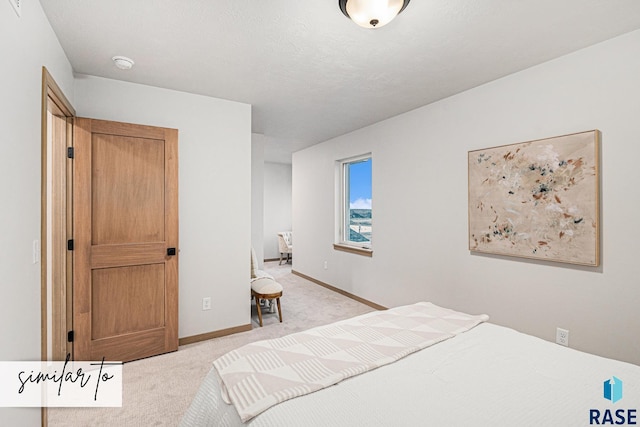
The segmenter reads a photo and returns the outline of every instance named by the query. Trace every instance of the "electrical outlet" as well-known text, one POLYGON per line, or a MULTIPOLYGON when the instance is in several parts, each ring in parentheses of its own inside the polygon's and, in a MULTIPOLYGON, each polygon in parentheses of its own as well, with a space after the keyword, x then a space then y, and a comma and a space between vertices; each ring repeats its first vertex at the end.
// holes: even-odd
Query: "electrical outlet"
POLYGON ((564 346, 569 346, 569 331, 561 328, 557 328, 556 339, 556 343, 560 344, 564 346))
POLYGON ((204 297, 202 301, 202 311, 211 310, 211 297, 204 297))
POLYGON ((18 17, 22 16, 21 15, 21 11, 22 1, 24 0, 9 0, 9 1, 13 7, 14 10, 18 17))
POLYGON ((326 261, 324 261, 324 265, 323 266, 326 271, 328 268, 328 262, 326 261))

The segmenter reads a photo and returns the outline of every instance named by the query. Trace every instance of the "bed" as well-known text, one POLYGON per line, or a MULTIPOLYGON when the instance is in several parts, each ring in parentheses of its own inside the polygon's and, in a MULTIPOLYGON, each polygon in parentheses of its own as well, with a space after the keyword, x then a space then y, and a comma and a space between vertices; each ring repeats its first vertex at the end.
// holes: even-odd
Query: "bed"
MULTIPOLYGON (((383 363, 335 382, 297 397, 291 395, 277 403, 248 416, 236 401, 229 405, 229 379, 244 375, 238 367, 248 365, 241 356, 242 350, 251 356, 256 347, 241 348, 238 354, 220 358, 203 381, 191 405, 181 421, 181 426, 251 426, 255 427, 344 426, 500 426, 507 425, 530 426, 580 426, 592 424, 637 423, 640 406, 640 367, 635 365, 580 352, 490 323, 486 316, 472 316, 424 303, 418 303, 420 310, 433 310, 453 316, 453 324, 459 316, 467 316, 466 326, 461 328, 444 325, 445 337, 428 334, 427 345, 415 349, 414 341, 409 342, 412 351, 400 350, 396 362, 386 355, 383 363)), ((370 316, 405 310, 411 305, 381 312, 369 313, 344 321, 307 331, 313 335, 335 335, 334 331, 355 324, 369 324, 376 320, 370 316)), ((280 347, 287 343, 304 341, 302 336, 293 334, 287 337, 256 343, 258 347, 280 347)), ((416 328, 429 331, 444 324, 441 319, 416 328)), ((381 342, 382 338, 374 333, 369 333, 374 341, 381 342)))

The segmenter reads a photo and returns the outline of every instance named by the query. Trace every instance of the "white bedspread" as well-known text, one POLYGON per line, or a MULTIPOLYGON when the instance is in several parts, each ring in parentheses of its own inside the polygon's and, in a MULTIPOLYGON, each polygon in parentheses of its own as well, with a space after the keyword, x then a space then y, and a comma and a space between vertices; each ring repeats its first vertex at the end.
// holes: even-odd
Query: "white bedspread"
POLYGON ((282 402, 243 424, 233 406, 223 403, 214 369, 206 377, 181 423, 182 427, 225 426, 277 427, 438 426, 520 426, 589 426, 590 409, 609 410, 640 408, 640 366, 584 353, 489 323, 483 323, 469 331, 410 355, 396 362, 302 397, 282 402), (624 381, 624 397, 614 404, 603 397, 603 382, 613 376, 624 381))
POLYGON ((234 404, 242 421, 246 421, 278 403, 313 392, 337 383, 345 379, 396 361, 412 353, 452 337, 468 330, 489 318, 485 315, 470 315, 443 308, 427 302, 419 303, 366 314, 284 337, 249 344, 225 354, 213 363, 220 380, 223 401, 234 404))

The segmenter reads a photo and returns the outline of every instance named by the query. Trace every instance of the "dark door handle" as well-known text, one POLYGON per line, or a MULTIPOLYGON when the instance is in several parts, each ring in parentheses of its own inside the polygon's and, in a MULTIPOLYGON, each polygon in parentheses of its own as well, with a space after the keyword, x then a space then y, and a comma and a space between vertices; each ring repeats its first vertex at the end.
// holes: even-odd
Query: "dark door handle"
POLYGON ((175 256, 176 254, 176 248, 167 248, 167 256, 175 256))

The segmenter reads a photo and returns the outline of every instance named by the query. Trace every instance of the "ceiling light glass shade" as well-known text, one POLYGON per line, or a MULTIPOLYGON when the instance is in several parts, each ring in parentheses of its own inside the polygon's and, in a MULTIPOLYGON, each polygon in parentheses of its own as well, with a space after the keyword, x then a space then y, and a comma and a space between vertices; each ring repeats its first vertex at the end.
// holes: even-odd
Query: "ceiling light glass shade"
POLYGON ((376 28, 384 26, 396 17, 400 12, 406 8, 410 0, 339 0, 339 4, 341 11, 358 25, 365 28, 376 28))

